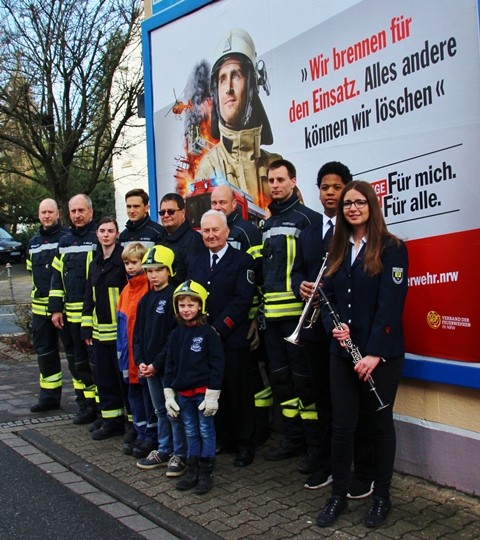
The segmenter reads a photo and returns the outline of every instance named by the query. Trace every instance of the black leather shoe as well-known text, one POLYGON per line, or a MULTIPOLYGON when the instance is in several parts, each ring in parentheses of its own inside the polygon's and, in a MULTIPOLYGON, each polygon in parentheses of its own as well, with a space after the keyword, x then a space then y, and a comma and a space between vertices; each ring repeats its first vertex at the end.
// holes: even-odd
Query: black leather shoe
POLYGON ((40 403, 40 402, 35 404, 30 407, 30 411, 33 413, 39 413, 57 409, 61 408, 59 403, 50 402, 52 403, 44 402, 46 403, 40 403))
POLYGON ((109 425, 104 424, 99 428, 92 432, 92 440, 104 440, 115 436, 119 436, 124 434, 124 428, 123 423, 119 425, 109 425))
POLYGON ((392 507, 391 503, 389 499, 377 496, 373 496, 373 502, 369 510, 365 516, 363 520, 363 524, 367 527, 372 528, 377 527, 381 525, 385 522, 390 511, 392 507))
POLYGON ((300 455, 305 449, 304 443, 300 442, 284 440, 279 447, 270 449, 265 456, 265 460, 270 461, 277 461, 287 459, 296 456, 300 455))
POLYGON ((235 467, 245 467, 249 465, 253 462, 254 456, 254 452, 251 450, 246 449, 244 450, 240 450, 236 456, 234 461, 233 464, 235 467))
POLYGON ((347 497, 333 496, 327 503, 324 508, 317 517, 316 522, 319 527, 326 527, 330 526, 334 523, 341 513, 345 511, 348 507, 348 502, 346 498, 347 497))

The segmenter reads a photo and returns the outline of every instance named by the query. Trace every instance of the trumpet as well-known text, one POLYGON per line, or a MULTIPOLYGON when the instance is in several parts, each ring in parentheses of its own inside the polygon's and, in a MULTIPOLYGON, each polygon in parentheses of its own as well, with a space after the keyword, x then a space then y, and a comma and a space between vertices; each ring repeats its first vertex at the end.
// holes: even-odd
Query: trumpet
MULTIPOLYGON (((353 361, 354 366, 362 359, 362 355, 358 347, 354 344, 350 338, 345 340, 345 346, 353 361)), ((319 292, 325 305, 328 309, 333 322, 338 329, 342 330, 343 326, 338 316, 331 305, 322 289, 320 287, 319 292)), ((372 376, 370 376, 367 381, 370 386, 370 390, 375 396, 379 405, 376 410, 379 411, 389 406, 389 404, 384 404, 376 389, 372 376)))
POLYGON ((302 329, 311 329, 317 320, 320 313, 320 307, 312 308, 314 300, 315 294, 320 287, 321 281, 326 270, 328 253, 326 253, 322 261, 322 265, 320 269, 313 287, 313 292, 306 303, 294 332, 290 336, 283 338, 287 341, 292 344, 301 346, 300 333, 302 329))

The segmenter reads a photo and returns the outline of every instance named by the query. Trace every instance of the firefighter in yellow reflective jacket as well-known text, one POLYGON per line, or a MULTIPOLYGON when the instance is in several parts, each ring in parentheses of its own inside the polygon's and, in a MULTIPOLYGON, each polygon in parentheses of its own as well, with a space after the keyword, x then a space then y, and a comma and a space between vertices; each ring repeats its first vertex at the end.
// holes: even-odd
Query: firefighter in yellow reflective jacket
POLYGON ((300 231, 321 218, 320 214, 303 205, 300 201, 296 187, 296 172, 293 164, 285 160, 279 160, 271 164, 268 174, 268 183, 272 201, 268 207, 272 215, 266 220, 263 230, 263 299, 266 324, 265 341, 269 366, 269 372, 274 398, 282 409, 283 431, 284 439, 280 447, 271 449, 265 458, 272 461, 284 459, 300 454, 311 443, 310 439, 317 440, 317 422, 309 422, 316 416, 315 405, 309 403, 311 380, 310 372, 301 348, 286 341, 285 338, 292 334, 302 313, 303 305, 296 297, 291 287, 291 273, 296 253, 297 243, 300 231))
POLYGON ((258 61, 253 40, 245 30, 234 27, 221 41, 216 50, 211 74, 210 89, 213 101, 211 124, 211 135, 220 141, 202 159, 195 175, 196 179, 221 178, 252 196, 255 203, 263 207, 268 198, 267 181, 267 170, 270 163, 282 157, 277 154, 271 154, 260 148, 260 145, 271 145, 273 138, 269 121, 259 96, 259 86, 262 86, 268 95, 270 90, 264 62, 258 61))
POLYGON ((74 424, 85 424, 94 421, 97 416, 95 400, 95 386, 92 371, 89 362, 89 352, 80 335, 80 329, 86 280, 89 265, 93 258, 97 246, 96 227, 93 221, 93 209, 91 200, 87 195, 79 194, 71 198, 69 202, 69 214, 73 225, 69 232, 59 240, 57 253, 52 263, 52 280, 49 295, 48 310, 52 315, 52 321, 55 327, 63 331, 72 341, 74 356, 69 366, 73 376, 74 385, 80 410, 73 420, 74 424))
POLYGON ((127 388, 124 382, 118 365, 116 344, 117 334, 117 319, 116 315, 119 296, 127 281, 124 263, 121 256, 123 249, 117 242, 119 234, 118 225, 114 217, 104 217, 98 222, 97 233, 99 249, 90 266, 86 285, 81 327, 81 334, 87 345, 93 345, 93 360, 100 407, 103 423, 91 433, 94 440, 101 440, 124 433, 125 421, 125 405, 127 397, 127 388))
MULTIPOLYGON (((58 205, 54 199, 45 199, 40 202, 38 210, 38 216, 40 223, 40 229, 29 242, 26 265, 32 276, 32 315, 33 345, 37 355, 40 374, 39 381, 40 389, 37 403, 31 406, 31 412, 42 412, 59 408, 62 394, 62 375, 58 343, 59 339, 59 330, 52 324, 51 315, 48 311, 48 297, 52 273, 51 265, 58 248, 59 239, 67 233, 68 229, 60 224, 58 205)), ((61 331, 61 335, 65 351, 69 364, 73 366, 73 351, 70 338, 61 331)))

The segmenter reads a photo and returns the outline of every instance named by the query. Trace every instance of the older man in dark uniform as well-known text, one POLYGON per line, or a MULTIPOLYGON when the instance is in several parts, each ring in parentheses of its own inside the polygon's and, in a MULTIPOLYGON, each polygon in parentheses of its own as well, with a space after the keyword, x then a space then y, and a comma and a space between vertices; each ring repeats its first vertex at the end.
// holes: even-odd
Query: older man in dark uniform
POLYGON ((254 390, 250 360, 250 344, 247 338, 250 323, 248 316, 255 289, 254 260, 249 255, 228 245, 227 241, 229 233, 225 214, 211 209, 202 216, 201 225, 203 240, 208 251, 191 260, 188 270, 188 277, 202 284, 208 290, 208 321, 221 337, 225 353, 225 371, 217 423, 218 438, 238 452, 233 464, 238 467, 248 466, 253 460, 255 421, 254 390))

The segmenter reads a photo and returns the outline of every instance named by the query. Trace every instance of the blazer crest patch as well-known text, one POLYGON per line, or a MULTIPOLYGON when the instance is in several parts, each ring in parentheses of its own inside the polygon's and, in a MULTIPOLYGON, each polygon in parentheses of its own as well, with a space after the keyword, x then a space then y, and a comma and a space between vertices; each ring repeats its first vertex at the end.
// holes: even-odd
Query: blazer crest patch
POLYGON ((392 270, 392 279, 394 283, 399 285, 403 282, 404 276, 404 269, 400 267, 393 267, 392 270))

